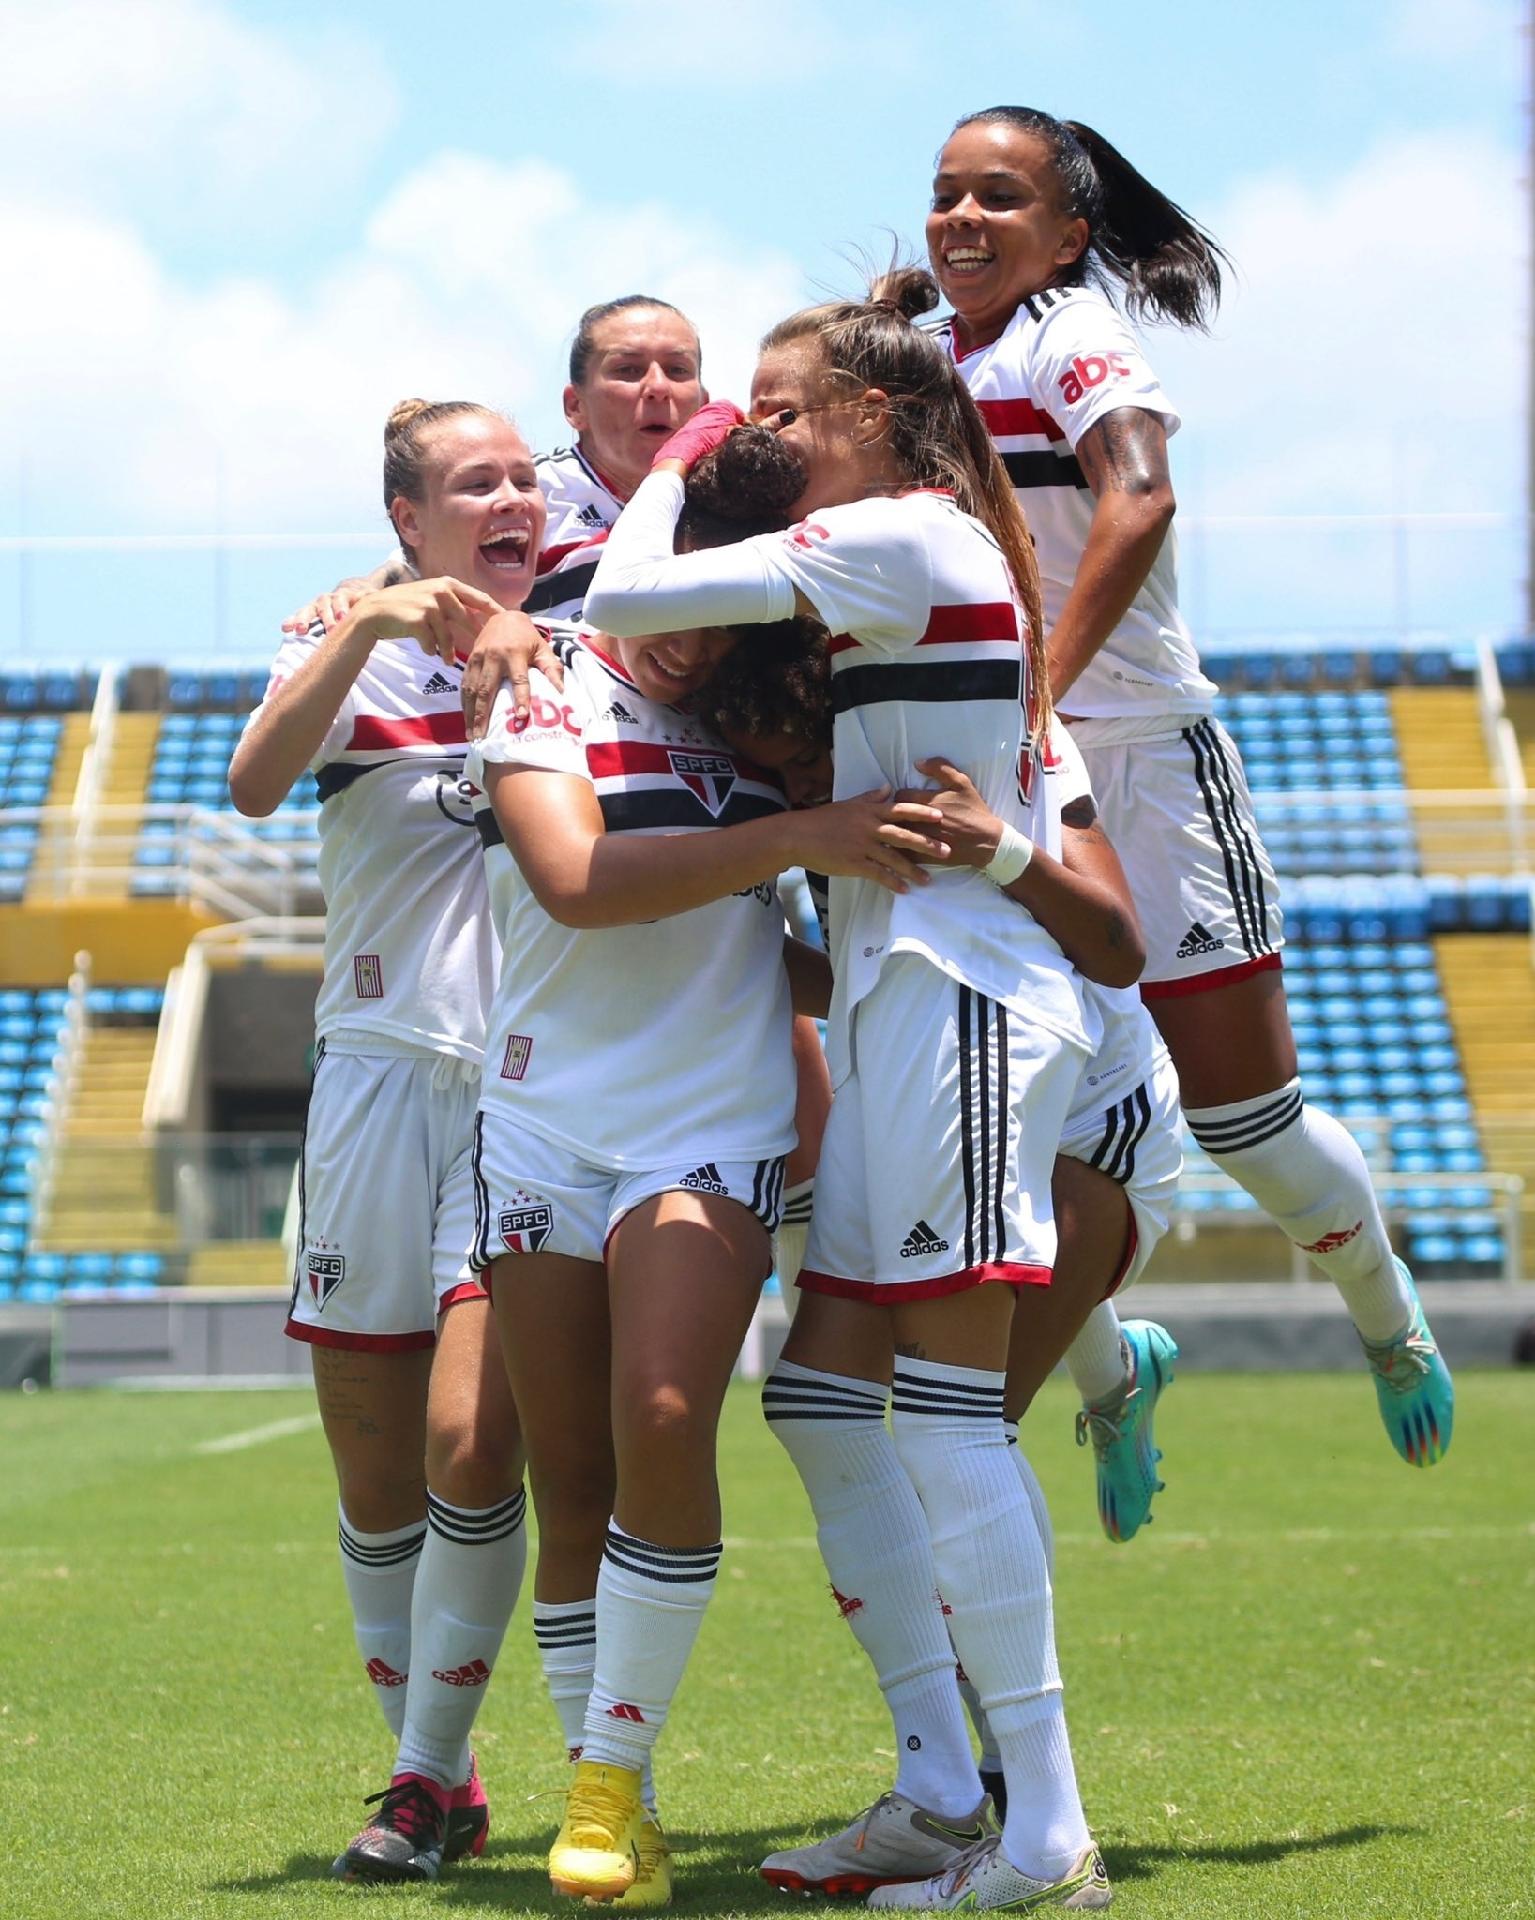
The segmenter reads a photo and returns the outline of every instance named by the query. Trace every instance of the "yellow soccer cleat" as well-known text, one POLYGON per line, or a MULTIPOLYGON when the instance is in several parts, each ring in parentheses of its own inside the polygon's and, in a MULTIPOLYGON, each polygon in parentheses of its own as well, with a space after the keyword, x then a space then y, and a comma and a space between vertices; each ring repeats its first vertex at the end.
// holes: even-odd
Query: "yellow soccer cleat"
MULTIPOLYGON (((658 1909, 670 1905, 673 1895, 673 1868, 669 1844, 657 1820, 646 1814, 638 1835, 639 1863, 635 1878, 628 1890, 608 1903, 616 1910, 658 1909)), ((605 1903, 589 1898, 586 1904, 595 1906, 605 1903)))
POLYGON ((605 1902, 628 1892, 639 1874, 641 1833, 647 1817, 640 1796, 641 1772, 599 1762, 580 1761, 568 1793, 564 1822, 549 1854, 548 1867, 552 1887, 557 1893, 605 1902))

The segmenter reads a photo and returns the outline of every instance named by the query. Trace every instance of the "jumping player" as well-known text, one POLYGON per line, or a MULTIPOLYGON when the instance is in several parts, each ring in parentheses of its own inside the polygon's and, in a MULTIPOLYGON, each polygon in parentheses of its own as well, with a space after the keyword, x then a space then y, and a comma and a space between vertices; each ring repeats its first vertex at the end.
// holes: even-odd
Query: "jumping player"
POLYGON ((318 1402, 340 1487, 340 1556, 360 1652, 399 1752, 378 1811, 335 1864, 340 1876, 376 1880, 435 1879, 441 1861, 482 1849, 489 1816, 467 1740, 519 1588, 526 1552, 517 1421, 484 1288, 468 1262, 474 1223, 469 1151, 496 954, 478 842, 462 782, 467 748, 456 673, 432 655, 466 649, 488 616, 518 605, 531 586, 545 512, 531 457, 514 425, 486 407, 406 401, 393 411, 385 434, 384 502, 417 577, 362 596, 336 628, 286 640, 230 766, 231 797, 247 816, 267 816, 306 770, 316 776, 327 927, 314 1076, 301 1165, 302 1220, 288 1334, 311 1345, 318 1402))
POLYGON ((1201 327, 1219 304, 1222 256, 1213 241, 1092 129, 1023 107, 994 107, 963 119, 940 152, 926 229, 932 269, 953 313, 937 332, 988 422, 1036 538, 1047 619, 1052 693, 1085 756, 1095 794, 1132 884, 1150 950, 1142 991, 1174 1060, 1193 1137, 1336 1285, 1361 1337, 1392 1446, 1415 1467, 1439 1461, 1452 1440, 1453 1388, 1405 1266, 1394 1256, 1361 1150, 1337 1120, 1304 1102, 1280 969, 1282 929, 1274 872, 1258 833, 1237 748, 1211 711, 1215 697, 1178 608, 1167 439, 1180 423, 1134 336, 1105 290, 1119 288, 1131 312, 1201 327))
MULTIPOLYGON (((914 784, 920 760, 946 750, 1004 824, 1002 843, 986 871, 939 871, 927 887, 896 896, 832 877, 831 914, 836 981, 827 1032, 834 1092, 801 1290, 857 1302, 896 1347, 893 1431, 898 1458, 924 1514, 956 1648, 995 1730, 1010 1794, 1004 1833, 978 1840, 952 1890, 921 1889, 937 1905, 1107 1904, 1109 1886, 1083 1820, 1062 1712, 1043 1539, 1007 1447, 1001 1416, 1015 1288, 1048 1284, 1056 1245, 1049 1186, 1055 1150, 1090 1037, 1074 970, 1042 926, 999 891, 1058 837, 1041 762, 1048 698, 1029 536, 980 419, 944 353, 909 323, 909 290, 895 277, 876 300, 811 308, 769 331, 752 389, 755 417, 772 420, 808 470, 798 526, 710 553, 672 554, 688 446, 644 482, 609 538, 587 601, 590 618, 628 635, 706 623, 765 623, 810 613, 832 632, 837 792, 914 784)), ((689 432, 729 432, 730 410, 703 409, 689 432)), ((812 1350, 804 1364, 839 1375, 838 1357, 812 1350)))

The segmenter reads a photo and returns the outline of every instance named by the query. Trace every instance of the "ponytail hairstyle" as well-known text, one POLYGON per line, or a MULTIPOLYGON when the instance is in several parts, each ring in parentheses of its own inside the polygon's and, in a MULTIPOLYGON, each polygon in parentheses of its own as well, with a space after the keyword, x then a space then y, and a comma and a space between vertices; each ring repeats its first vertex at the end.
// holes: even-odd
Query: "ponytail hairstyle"
POLYGON ((1050 723, 1051 707, 1040 583, 1032 536, 1003 464, 981 414, 945 348, 913 320, 939 305, 938 284, 924 268, 896 263, 875 279, 866 302, 831 302, 800 311, 771 329, 760 344, 764 352, 814 340, 833 381, 861 390, 875 388, 887 394, 889 444, 913 485, 952 492, 959 507, 984 525, 1000 546, 1025 618, 1032 696, 1027 710, 1032 739, 1038 740, 1050 723))
MULTIPOLYGON (((393 503, 400 496, 418 504, 426 497, 429 460, 429 438, 433 429, 449 420, 469 415, 498 420, 506 417, 481 404, 464 401, 430 402, 417 397, 399 401, 389 413, 384 432, 385 452, 383 482, 386 512, 394 526, 393 503)), ((396 538, 414 566, 415 553, 404 541, 395 525, 396 538)))
POLYGON ((1037 109, 998 105, 966 116, 956 124, 955 130, 977 123, 1004 125, 1039 140, 1046 148, 1062 210, 1088 223, 1088 242, 1078 260, 1057 275, 1058 284, 1119 283, 1128 312, 1205 331, 1218 310, 1222 292, 1222 267, 1230 267, 1228 256, 1206 230, 1146 180, 1105 138, 1083 123, 1059 120, 1037 109))

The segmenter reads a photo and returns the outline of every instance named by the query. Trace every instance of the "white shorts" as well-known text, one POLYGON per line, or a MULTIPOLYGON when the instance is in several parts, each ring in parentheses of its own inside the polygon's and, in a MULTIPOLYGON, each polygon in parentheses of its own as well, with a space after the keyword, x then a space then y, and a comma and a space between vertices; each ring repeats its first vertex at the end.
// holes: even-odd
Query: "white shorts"
POLYGON ((1178 1077, 1166 1050, 1161 1050, 1150 1076, 1127 1095, 1069 1127, 1061 1138, 1059 1151, 1101 1171, 1121 1185, 1131 1209, 1131 1232, 1124 1265, 1104 1297, 1123 1291, 1138 1279, 1168 1228, 1171 1208, 1182 1169, 1182 1132, 1178 1077))
POLYGON ((644 1171, 622 1171, 585 1164, 564 1146, 522 1128, 499 1111, 484 1108, 475 1116, 472 1158, 475 1205, 474 1267, 482 1270, 506 1254, 546 1252, 602 1263, 609 1239, 628 1212, 665 1191, 690 1191, 730 1198, 748 1209, 772 1235, 780 1221, 785 1163, 782 1157, 737 1163, 707 1161, 644 1171))
POLYGON ((1124 868, 1145 936, 1148 955, 1140 989, 1145 1000, 1213 989, 1279 965, 1284 933, 1275 872, 1258 831, 1239 751, 1221 723, 1207 716, 1166 737, 1091 745, 1079 740, 1102 821, 1124 868))
POLYGON ((318 1043, 300 1166, 300 1226, 287 1334, 321 1346, 381 1351, 431 1348, 438 1315, 461 1299, 486 1297, 469 1261, 473 1232, 473 1194, 470 1158, 479 1076, 451 1058, 352 1053, 328 1049, 318 1043))
POLYGON ((834 1093, 817 1171, 815 1204, 800 1285, 805 1290, 890 1304, 899 1298, 935 1298, 985 1282, 1049 1285, 1056 1248, 1050 1178, 1064 1122, 1076 1090, 1084 1056, 1056 1035, 945 975, 917 955, 898 953, 884 964, 874 990, 853 1009, 849 1074, 834 1093))

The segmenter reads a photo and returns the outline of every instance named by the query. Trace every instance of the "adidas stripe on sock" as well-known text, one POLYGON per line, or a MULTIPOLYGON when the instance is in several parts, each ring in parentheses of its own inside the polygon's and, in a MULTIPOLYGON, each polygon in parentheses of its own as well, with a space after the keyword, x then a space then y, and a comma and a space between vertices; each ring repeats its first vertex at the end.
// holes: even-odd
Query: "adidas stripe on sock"
POLYGON ((376 1698, 393 1738, 398 1741, 404 1722, 406 1685, 411 1663, 411 1603, 417 1568, 427 1531, 424 1520, 382 1533, 367 1533, 352 1526, 341 1509, 338 1534, 342 1570, 352 1614, 356 1641, 376 1698))
POLYGON ((519 1592, 526 1561, 525 1494, 520 1486, 512 1496, 484 1510, 455 1507, 428 1490, 428 1533, 416 1579, 412 1615, 413 1662, 395 1773, 418 1773, 452 1788, 468 1776, 468 1738, 519 1592))
POLYGON ((961 1818, 974 1808, 982 1794, 954 1684, 954 1657, 938 1593, 925 1515, 885 1424, 887 1391, 881 1386, 780 1360, 763 1387, 763 1411, 772 1431, 790 1455, 811 1500, 820 1548, 842 1616, 874 1666, 894 1724, 898 1769, 896 1790, 940 1817, 961 1818))
POLYGON ((669 1712, 715 1584, 722 1549, 721 1542, 695 1548, 670 1548, 626 1533, 615 1520, 610 1523, 598 1580, 596 1603, 597 1634, 595 1672, 583 1733, 583 1759, 641 1770, 669 1712))

